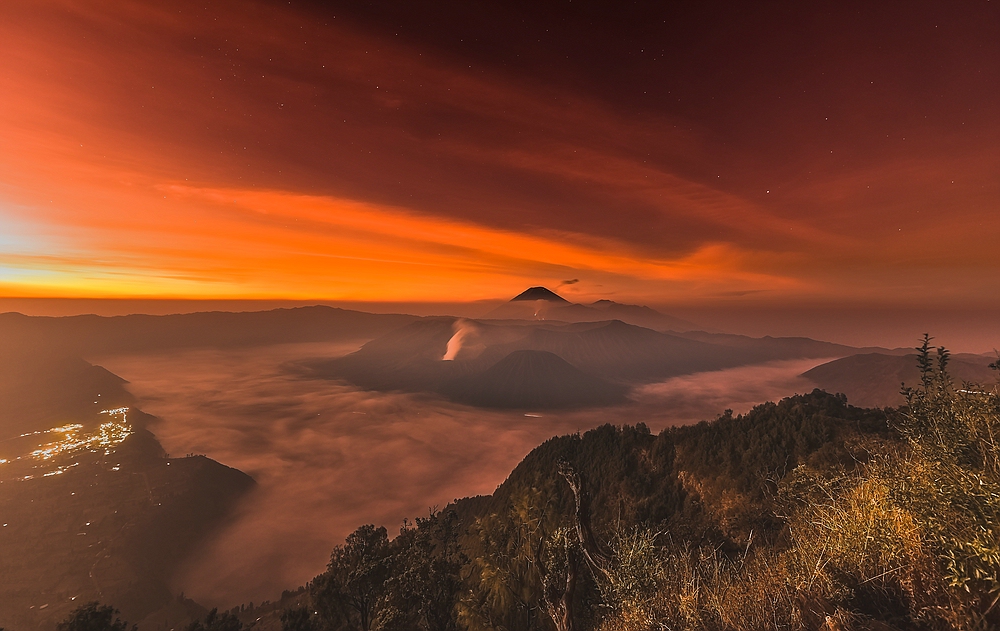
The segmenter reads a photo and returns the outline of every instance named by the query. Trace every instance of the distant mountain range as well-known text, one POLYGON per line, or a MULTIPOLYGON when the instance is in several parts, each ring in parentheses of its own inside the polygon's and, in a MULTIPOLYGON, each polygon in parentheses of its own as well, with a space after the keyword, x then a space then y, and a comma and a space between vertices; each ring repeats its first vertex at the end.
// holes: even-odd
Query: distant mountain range
POLYGON ((88 356, 185 348, 233 348, 297 342, 332 341, 372 338, 419 319, 415 316, 396 314, 376 314, 323 306, 313 306, 253 312, 209 312, 155 316, 142 314, 108 317, 89 315, 61 317, 27 316, 17 313, 0 313, 0 349, 52 349, 62 355, 88 356))
POLYGON ((533 287, 486 316, 508 316, 502 319, 425 318, 380 336, 348 356, 326 360, 315 360, 301 364, 304 376, 345 380, 366 389, 388 391, 432 392, 459 402, 481 407, 534 408, 587 407, 622 403, 631 386, 685 374, 722 369, 780 359, 836 357, 859 352, 856 348, 801 338, 755 338, 698 332, 662 332, 607 316, 622 311, 664 322, 667 317, 648 308, 600 301, 589 307, 571 304, 544 287, 533 287), (581 315, 591 319, 576 322, 540 317, 543 312, 549 316, 581 315))
MULTIPOLYGON (((117 377, 79 359, 124 353, 140 353, 187 348, 244 348, 274 344, 325 341, 369 341, 358 353, 338 359, 315 361, 301 367, 304 376, 345 380, 367 389, 434 393, 471 405, 520 408, 577 407, 619 404, 631 386, 680 375, 784 359, 841 357, 802 375, 825 390, 844 393, 857 405, 897 405, 903 401, 898 393, 900 381, 915 382, 917 375, 907 349, 857 348, 799 337, 763 338, 700 331, 691 323, 643 306, 600 300, 586 305, 573 303, 544 287, 531 287, 478 320, 361 312, 321 306, 253 312, 214 312, 168 315, 30 317, 15 313, 0 314, 0 439, 23 428, 26 418, 54 418, 78 405, 95 407, 88 390, 115 392, 117 377), (19 394, 40 374, 60 375, 64 386, 33 402, 19 394), (500 366, 505 357, 519 350, 551 353, 571 368, 533 354, 500 366), (17 364, 2 359, 13 352, 21 358, 17 364), (552 375, 540 380, 543 365, 552 369, 552 375), (537 392, 541 383, 547 384, 548 398, 537 392)), ((991 381, 985 355, 956 356, 952 366, 957 380, 991 381)))

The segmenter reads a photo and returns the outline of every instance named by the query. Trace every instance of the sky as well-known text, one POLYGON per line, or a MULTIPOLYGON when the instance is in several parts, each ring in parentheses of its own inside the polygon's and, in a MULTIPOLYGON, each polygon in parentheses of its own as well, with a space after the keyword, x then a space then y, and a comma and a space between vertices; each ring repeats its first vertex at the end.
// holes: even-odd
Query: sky
POLYGON ((365 2, 104 1, 34 0, 0 5, 0 297, 131 298, 462 302, 510 297, 530 285, 560 286, 569 297, 680 305, 852 305, 896 309, 931 303, 938 309, 970 310, 1000 307, 1000 117, 1000 10, 996 2, 635 3, 557 0, 365 2))

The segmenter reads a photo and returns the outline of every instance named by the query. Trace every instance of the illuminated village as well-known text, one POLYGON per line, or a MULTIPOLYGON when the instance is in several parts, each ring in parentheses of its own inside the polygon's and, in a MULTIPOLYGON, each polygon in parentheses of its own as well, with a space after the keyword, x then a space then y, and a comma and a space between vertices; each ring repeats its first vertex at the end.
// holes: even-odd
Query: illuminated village
MULTIPOLYGON (((36 436, 41 436, 58 439, 42 443, 24 455, 11 458, 0 458, 0 465, 7 465, 0 472, 0 483, 9 480, 25 481, 40 477, 49 477, 59 475, 80 464, 78 458, 85 453, 109 456, 133 431, 127 418, 128 406, 103 410, 99 413, 109 416, 108 421, 102 423, 92 431, 85 431, 83 423, 71 423, 45 430, 21 434, 18 438, 26 440, 36 436)), ((111 470, 119 470, 114 465, 111 470)))

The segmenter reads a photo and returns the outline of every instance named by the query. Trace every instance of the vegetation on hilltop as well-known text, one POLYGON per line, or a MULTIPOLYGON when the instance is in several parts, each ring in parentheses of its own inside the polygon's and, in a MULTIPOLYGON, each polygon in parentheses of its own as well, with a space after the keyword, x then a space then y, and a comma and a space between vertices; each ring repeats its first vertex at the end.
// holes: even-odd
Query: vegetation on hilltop
POLYGON ((121 620, 119 616, 120 612, 115 608, 93 601, 84 604, 77 608, 63 621, 57 625, 57 631, 136 631, 137 627, 133 624, 130 628, 128 622, 121 620))

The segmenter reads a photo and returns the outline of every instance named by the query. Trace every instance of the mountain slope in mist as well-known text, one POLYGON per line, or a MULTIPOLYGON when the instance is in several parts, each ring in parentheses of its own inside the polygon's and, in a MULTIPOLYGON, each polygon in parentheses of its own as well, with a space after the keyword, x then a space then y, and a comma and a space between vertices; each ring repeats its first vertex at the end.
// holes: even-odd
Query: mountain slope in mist
POLYGON ((625 386, 595 377, 581 371, 554 353, 536 350, 519 350, 511 353, 482 373, 454 382, 447 391, 454 400, 480 407, 503 408, 565 408, 607 405, 624 402, 627 390, 625 386))
POLYGON ((778 337, 766 336, 758 338, 742 335, 722 333, 712 333, 701 331, 689 331, 676 334, 685 338, 753 353, 763 361, 796 357, 807 358, 823 358, 869 351, 875 351, 893 355, 894 351, 878 347, 868 348, 860 348, 803 337, 778 337))
MULTIPOLYGON (((915 354, 889 355, 882 353, 868 353, 849 356, 826 363, 805 372, 802 376, 828 392, 844 393, 852 404, 867 407, 901 406, 905 401, 900 389, 903 383, 912 387, 919 384, 920 377, 915 354)), ((983 384, 996 383, 997 373, 988 367, 995 358, 970 354, 958 354, 951 357, 948 367, 949 372, 957 384, 965 381, 983 384)))
MULTIPOLYGON (((302 362, 303 376, 344 380, 366 389, 385 391, 432 392, 465 403, 487 407, 577 407, 622 401, 618 392, 635 385, 693 373, 723 369, 781 359, 836 356, 855 352, 849 347, 802 339, 748 338, 737 343, 712 343, 671 333, 663 333, 615 320, 578 323, 472 320, 449 318, 424 318, 373 340, 356 352, 340 358, 302 362), (518 399, 503 401, 493 395, 480 397, 463 393, 463 387, 485 392, 489 371, 496 367, 507 381, 529 382, 539 370, 533 362, 507 360, 512 354, 526 351, 543 352, 557 357, 589 379, 598 379, 602 385, 593 392, 616 393, 612 396, 583 396, 575 402, 553 393, 548 402, 533 397, 531 406, 518 399), (515 370, 525 372, 515 378, 515 370)), ((547 363, 555 370, 557 363, 547 363)), ((575 382, 584 383, 580 375, 575 382)))
POLYGON ((180 564, 227 518, 236 502, 255 485, 249 476, 204 457, 168 458, 154 436, 144 428, 151 418, 132 408, 132 399, 118 376, 75 357, 48 353, 36 355, 6 348, 0 355, 0 545, 0 627, 11 629, 51 629, 77 605, 92 600, 112 601, 129 621, 156 620, 155 627, 169 628, 199 608, 192 603, 177 599, 169 583, 180 564))
MULTIPOLYGON (((848 405, 842 397, 817 390, 757 406, 744 415, 724 414, 714 420, 652 433, 643 425, 616 427, 607 424, 582 434, 555 437, 534 448, 488 499, 472 498, 470 507, 459 510, 472 518, 500 512, 532 488, 558 501, 558 514, 573 514, 573 497, 559 473, 559 461, 569 461, 589 481, 595 524, 606 533, 615 530, 616 522, 672 524, 673 534, 700 532, 723 542, 728 538, 745 539, 753 528, 774 526, 764 511, 758 512, 752 504, 767 500, 770 482, 764 473, 783 475, 802 463, 857 465, 844 447, 848 436, 888 433, 884 413, 848 405), (742 495, 749 503, 732 501, 742 495), (750 509, 736 520, 737 513, 750 509)), ((460 505, 470 500, 457 500, 460 505)))
POLYGON ((134 434, 113 454, 77 458, 74 466, 61 475, 23 480, 4 480, 0 487, 0 502, 6 527, 0 529, 0 623, 7 628, 51 628, 79 603, 94 600, 113 602, 129 620, 138 621, 153 617, 169 623, 171 606, 177 600, 169 585, 174 572, 202 540, 227 518, 236 501, 254 486, 251 477, 204 457, 168 458, 147 453, 155 438, 134 434))

